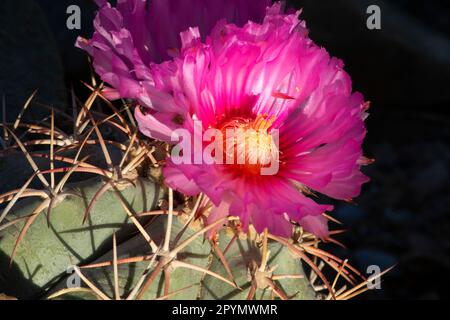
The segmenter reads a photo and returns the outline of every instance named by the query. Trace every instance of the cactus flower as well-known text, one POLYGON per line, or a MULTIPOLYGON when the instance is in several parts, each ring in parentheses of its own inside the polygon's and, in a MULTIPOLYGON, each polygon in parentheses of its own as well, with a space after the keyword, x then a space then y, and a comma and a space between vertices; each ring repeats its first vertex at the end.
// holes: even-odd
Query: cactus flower
MULTIPOLYGON (((258 232, 268 228, 272 234, 290 236, 294 222, 323 239, 328 236, 327 220, 322 213, 334 209, 331 205, 317 203, 313 198, 316 192, 338 200, 348 200, 359 195, 362 186, 368 179, 359 168, 368 162, 363 156, 361 147, 366 131, 364 123, 367 106, 361 94, 352 92, 351 80, 340 60, 330 57, 326 50, 319 47, 310 39, 304 22, 299 19, 300 12, 286 14, 279 2, 266 8, 267 1, 189 1, 189 7, 183 8, 184 1, 154 1, 148 11, 144 5, 145 1, 119 1, 116 9, 101 0, 101 8, 95 22, 96 32, 92 40, 79 40, 78 45, 94 56, 94 65, 101 78, 112 87, 105 92, 110 97, 135 98, 141 105, 135 113, 141 132, 152 138, 172 142, 180 128, 192 134, 193 140, 211 128, 223 133, 230 129, 243 129, 242 138, 218 143, 213 155, 230 155, 228 147, 233 147, 231 154, 244 159, 242 163, 179 162, 169 158, 163 172, 169 186, 187 195, 205 193, 214 205, 208 219, 214 221, 225 215, 239 216, 244 232, 251 223, 258 232), (274 162, 278 165, 275 173, 266 175, 260 171, 274 162), (240 149, 239 143, 257 140, 240 149), (203 20, 206 15, 213 20, 203 20), (179 40, 173 35, 178 32, 179 40)), ((193 159, 206 150, 204 140, 199 146, 183 150, 183 157, 193 159)))
POLYGON ((191 27, 198 27, 203 38, 207 36, 218 21, 223 19, 228 22, 243 26, 248 20, 261 22, 264 17, 266 8, 271 0, 151 0, 118 0, 115 8, 106 0, 94 0, 100 8, 94 21, 95 32, 92 39, 88 40, 80 37, 77 41, 76 46, 86 51, 92 56, 94 68, 101 78, 113 88, 106 88, 103 93, 110 99, 116 99, 120 97, 133 98, 145 104, 149 103, 149 93, 146 92, 145 84, 153 84, 149 68, 152 63, 160 63, 178 55, 181 46, 180 33, 191 27))

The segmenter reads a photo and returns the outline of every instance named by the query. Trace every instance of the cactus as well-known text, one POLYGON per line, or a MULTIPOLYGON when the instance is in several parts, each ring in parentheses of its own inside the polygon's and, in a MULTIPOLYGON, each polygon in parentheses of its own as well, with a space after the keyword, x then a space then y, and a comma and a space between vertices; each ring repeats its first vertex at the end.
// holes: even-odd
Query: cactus
MULTIPOLYGON (((125 102, 119 109, 100 94, 102 86, 85 85, 93 91, 73 121, 74 130, 70 135, 55 126, 57 117, 53 112, 47 123, 36 124, 8 123, 2 124, 5 149, 0 152, 0 159, 7 164, 11 156, 22 156, 30 165, 32 174, 21 179, 26 182, 17 189, 0 195, 0 203, 3 207, 0 216, 0 293, 23 299, 293 299, 350 298, 367 290, 367 280, 348 263, 318 248, 321 241, 299 228, 291 239, 277 237, 266 231, 259 235, 251 227, 248 233, 243 233, 237 218, 227 217, 206 226, 203 221, 211 207, 208 199, 201 194, 194 197, 186 197, 165 187, 161 177, 161 172, 166 146, 158 142, 141 139, 125 102), (94 102, 103 103, 112 110, 110 116, 93 110, 94 102), (115 132, 105 139, 104 126, 112 127, 115 132), (87 146, 99 151, 103 158, 93 157, 87 146), (207 235, 212 228, 219 228, 217 236, 211 239, 207 235), (328 268, 327 274, 334 272, 335 276, 329 280, 324 275, 324 268, 328 268)), ((1 176, 6 177, 4 168, 1 176)))
MULTIPOLYGON (((50 222, 42 214, 38 216, 22 241, 14 259, 16 273, 22 273, 21 279, 9 276, 8 259, 1 259, 1 278, 7 281, 2 286, 14 290, 10 294, 23 298, 39 297, 55 285, 55 281, 63 277, 70 266, 89 261, 105 250, 113 235, 116 242, 126 240, 133 231, 130 227, 127 211, 121 204, 122 198, 133 212, 147 212, 148 208, 152 208, 161 193, 151 180, 138 179, 138 187, 129 183, 123 187, 121 191, 110 190, 98 198, 89 215, 89 221, 84 228, 82 223, 87 204, 98 189, 105 185, 100 179, 94 179, 79 183, 70 188, 72 192, 54 206, 50 222)), ((237 298, 243 298, 252 287, 251 267, 259 268, 263 258, 258 247, 258 241, 242 234, 236 238, 230 228, 222 230, 218 242, 213 246, 204 240, 203 233, 208 228, 201 228, 195 223, 187 223, 186 214, 179 216, 172 220, 170 243, 173 247, 169 252, 178 252, 173 255, 167 252, 169 259, 164 267, 166 271, 159 274, 142 294, 142 298, 153 299, 170 294, 167 289, 161 288, 165 273, 170 272, 171 289, 174 293, 171 297, 180 299, 237 298), (229 259, 227 268, 218 257, 219 252, 225 259, 229 259), (225 246, 229 246, 225 254, 225 246), (227 273, 227 269, 233 272, 227 273)), ((268 246, 274 254, 272 259, 267 259, 267 269, 272 265, 281 265, 279 277, 292 275, 292 281, 280 279, 286 293, 278 292, 284 296, 288 294, 295 298, 314 298, 314 293, 305 278, 301 264, 291 256, 286 247, 272 243, 268 246)), ((0 250, 5 254, 13 252, 19 234, 24 224, 23 217, 28 216, 42 201, 25 201, 10 213, 11 220, 19 222, 4 230, 0 244, 0 250)), ((165 260, 166 255, 161 251, 159 260, 154 259, 147 241, 140 234, 124 242, 117 249, 118 259, 129 259, 134 256, 147 256, 147 260, 153 261, 153 267, 165 260)), ((121 296, 130 293, 128 288, 134 288, 149 263, 145 261, 120 265, 118 287, 121 296)), ((109 267, 89 268, 86 274, 106 295, 113 296, 113 263, 109 267)), ((154 243, 163 243, 169 217, 165 215, 156 218, 145 230, 154 243)), ((110 251, 92 263, 102 265, 102 261, 112 261, 114 254, 110 251)), ((63 279, 59 288, 66 286, 68 279, 63 279)), ((270 297, 262 290, 261 297, 270 297)), ((72 298, 78 297, 72 293, 72 298)))
MULTIPOLYGON (((139 281, 150 263, 157 270, 159 264, 163 264, 164 271, 157 273, 152 281, 141 294, 140 298, 147 299, 167 298, 176 299, 243 299, 251 294, 258 298, 271 298, 272 290, 267 290, 277 282, 280 287, 278 293, 282 298, 303 299, 313 299, 315 294, 306 278, 301 265, 297 260, 293 258, 286 247, 272 243, 269 246, 275 254, 268 260, 267 269, 271 266, 279 265, 273 275, 269 275, 274 281, 267 279, 267 283, 261 283, 259 288, 252 293, 252 283, 256 281, 252 276, 252 267, 260 267, 262 258, 257 239, 248 238, 234 239, 234 234, 230 228, 221 231, 218 244, 212 245, 204 240, 202 236, 197 234, 203 230, 189 225, 183 233, 186 217, 178 217, 173 220, 170 251, 160 251, 159 260, 154 258, 144 240, 140 235, 117 247, 117 261, 129 261, 118 266, 118 296, 126 297, 137 293, 130 288, 138 288, 139 281), (165 284, 165 277, 169 277, 168 285, 165 284), (224 248, 230 244, 225 254, 224 248), (224 261, 220 260, 219 256, 224 256, 224 261), (146 261, 130 262, 138 260, 144 260, 144 256, 146 261), (176 255, 171 255, 175 251, 176 255)), ((107 297, 114 297, 114 255, 113 249, 89 266, 80 269, 107 297)), ((167 224, 167 216, 161 216, 147 228, 147 232, 152 235, 155 242, 160 244, 164 241, 167 224)), ((63 289, 69 279, 63 279, 58 289, 63 289)), ((266 274, 257 271, 258 277, 266 274)), ((73 298, 77 296, 72 293, 67 295, 73 298)))
POLYGON ((16 242, 27 221, 26 217, 32 215, 34 210, 46 201, 38 200, 29 200, 19 204, 8 216, 12 222, 17 222, 4 230, 0 242, 0 250, 5 257, 0 260, 0 287, 9 288, 11 294, 21 298, 39 297, 71 266, 94 258, 105 249, 105 245, 116 231, 121 239, 131 232, 127 212, 119 203, 117 195, 123 198, 133 211, 138 212, 146 211, 155 206, 156 198, 162 194, 150 180, 137 179, 136 187, 130 184, 123 186, 121 191, 108 191, 100 197, 93 208, 86 223, 82 223, 86 207, 95 193, 104 183, 99 179, 93 179, 68 187, 71 191, 60 198, 53 208, 50 219, 46 218, 45 214, 38 214, 31 227, 25 235, 15 251, 16 242), (11 278, 9 268, 10 258, 15 250, 14 258, 10 261, 14 264, 14 270, 22 276, 11 278), (28 286, 31 281, 34 286, 28 286))

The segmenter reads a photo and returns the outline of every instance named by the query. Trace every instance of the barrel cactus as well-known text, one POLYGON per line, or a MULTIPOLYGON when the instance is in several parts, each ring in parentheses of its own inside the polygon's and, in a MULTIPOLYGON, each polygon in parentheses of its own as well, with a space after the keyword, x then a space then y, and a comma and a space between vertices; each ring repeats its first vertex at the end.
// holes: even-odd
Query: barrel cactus
MULTIPOLYGON (((39 123, 22 123, 22 117, 33 97, 29 98, 15 123, 2 123, 4 148, 0 153, 0 173, 9 183, 17 181, 17 189, 0 194, 0 293, 22 299, 265 299, 347 299, 366 291, 369 281, 349 263, 319 248, 322 242, 340 243, 333 237, 343 230, 328 230, 327 224, 338 222, 327 213, 333 206, 318 204, 310 197, 315 190, 332 198, 348 201, 359 194, 361 184, 367 181, 359 167, 371 161, 362 156, 361 145, 365 133, 364 122, 368 105, 358 93, 352 93, 350 81, 339 60, 332 58, 308 38, 305 25, 296 14, 285 14, 280 4, 264 0, 238 1, 196 1, 183 11, 183 2, 154 0, 148 9, 144 0, 119 0, 116 8, 104 0, 97 0, 100 9, 95 22, 96 31, 92 39, 79 39, 77 45, 92 55, 95 70, 105 83, 85 84, 91 95, 81 105, 73 92, 72 116, 58 110, 39 123), (202 125, 221 134, 231 129, 245 130, 242 135, 231 140, 232 155, 243 158, 244 163, 179 163, 173 152, 177 147, 171 139, 180 132, 196 135, 195 127, 198 122, 202 125), (172 36, 160 37, 156 34, 166 18, 177 22, 166 30, 172 36), (208 10, 211 14, 206 22, 198 15, 186 16, 185 10, 208 10), (239 137, 246 143, 257 141, 257 148, 239 149, 239 137), (258 174, 269 167, 269 163, 278 165, 276 173, 258 174), (22 162, 28 163, 30 171, 16 168, 22 162)), ((201 142, 197 149, 181 152, 183 160, 191 160, 208 148, 201 142)), ((213 157, 231 155, 226 141, 214 148, 213 157)))
MULTIPOLYGON (((166 146, 137 134, 132 117, 127 116, 127 103, 120 110, 113 108, 113 116, 107 116, 96 112, 91 108, 97 100, 113 107, 100 93, 100 89, 87 85, 94 91, 84 104, 89 110, 80 113, 74 132, 64 133, 54 125, 56 116, 39 125, 22 123, 1 125, 8 134, 7 147, 1 153, 1 176, 25 182, 16 189, 0 195, 2 209, 0 229, 0 290, 5 296, 23 299, 275 299, 346 299, 367 290, 367 280, 348 263, 318 248, 321 240, 299 226, 295 227, 291 237, 280 237, 267 230, 259 234, 251 225, 245 233, 238 217, 230 216, 222 217, 211 223, 207 218, 211 211, 212 204, 206 195, 187 196, 174 191, 165 185, 161 173, 166 146), (30 164, 32 175, 23 177, 16 173, 14 178, 7 175, 19 161, 20 157, 30 164), (119 139, 109 141, 103 137, 102 130, 119 139), (211 230, 217 230, 214 237, 207 236, 211 230), (107 127, 115 128, 117 135, 111 133, 107 127), (330 271, 335 271, 335 278, 329 279, 330 271), (322 272, 327 265, 327 277, 322 272)), ((343 232, 335 229, 331 235, 343 232)), ((24 168, 22 172, 26 176, 29 171, 24 168)))

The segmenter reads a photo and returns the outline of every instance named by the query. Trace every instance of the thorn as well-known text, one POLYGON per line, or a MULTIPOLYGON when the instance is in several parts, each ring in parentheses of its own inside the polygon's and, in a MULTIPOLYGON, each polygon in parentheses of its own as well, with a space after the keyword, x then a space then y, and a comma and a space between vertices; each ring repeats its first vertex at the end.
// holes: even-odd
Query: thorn
POLYGON ((78 110, 77 106, 75 92, 74 93, 73 83, 71 86, 71 99, 72 105, 73 129, 73 133, 75 137, 77 137, 78 131, 77 126, 78 110))
POLYGON ((41 172, 37 165, 30 155, 26 149, 24 145, 16 135, 15 135, 13 131, 6 127, 5 127, 9 132, 14 139, 24 155, 36 174, 45 187, 49 189, 53 196, 53 191, 50 187, 49 183, 41 172))
POLYGON ((266 271, 267 263, 269 258, 270 252, 268 249, 268 230, 266 227, 264 230, 263 236, 262 253, 261 260, 261 264, 259 270, 259 271, 264 272, 266 271))
POLYGON ((51 175, 51 181, 50 186, 53 190, 55 186, 55 176, 53 171, 54 169, 54 133, 55 129, 54 116, 54 110, 52 107, 51 118, 51 125, 50 144, 50 170, 52 170, 51 175))
POLYGON ((360 165, 368 165, 372 164, 376 162, 376 159, 370 158, 368 158, 364 156, 363 156, 356 162, 360 165))
POLYGON ((173 242, 173 245, 176 246, 176 245, 181 238, 191 222, 194 220, 197 212, 203 199, 204 194, 202 193, 200 193, 197 197, 197 199, 191 212, 190 215, 184 225, 180 232, 178 233, 173 242))
POLYGON ((343 223, 337 219, 327 214, 323 214, 325 217, 331 221, 340 225, 343 225, 343 223))
POLYGON ((368 102, 364 102, 361 107, 362 111, 367 111, 371 106, 371 101, 366 101, 368 102))
POLYGON ((95 292, 96 295, 103 300, 111 300, 109 297, 100 290, 90 281, 83 275, 77 266, 76 267, 75 265, 74 270, 77 274, 90 289, 95 292))
POLYGON ((169 205, 168 216, 167 225, 163 249, 164 253, 169 251, 171 235, 173 219, 173 192, 172 188, 168 187, 169 201, 169 205))
POLYGON ((37 94, 38 90, 36 89, 26 101, 21 111, 16 119, 13 126, 13 130, 16 130, 18 127, 23 116, 23 115, 28 108, 36 94, 37 94))
POLYGON ((116 234, 114 231, 113 236, 113 266, 114 284, 114 288, 115 300, 121 300, 120 296, 119 287, 119 282, 117 256, 117 245, 116 234))

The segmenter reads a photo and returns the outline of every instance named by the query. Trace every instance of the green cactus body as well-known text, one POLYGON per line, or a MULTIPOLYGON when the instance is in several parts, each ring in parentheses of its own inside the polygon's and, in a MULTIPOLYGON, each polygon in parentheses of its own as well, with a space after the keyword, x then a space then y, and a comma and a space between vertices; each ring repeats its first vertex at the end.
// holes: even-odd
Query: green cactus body
MULTIPOLYGON (((76 195, 68 195, 53 207, 49 225, 44 211, 37 217, 20 244, 10 269, 9 264, 14 245, 24 224, 22 221, 2 231, 0 243, 1 257, 0 288, 6 288, 7 294, 21 298, 43 298, 77 284, 72 281, 74 276, 72 266, 90 263, 94 264, 113 260, 112 235, 117 231, 117 256, 119 260, 136 257, 151 257, 152 251, 145 238, 134 229, 129 222, 128 215, 118 200, 118 192, 134 212, 144 212, 153 209, 162 192, 149 180, 139 178, 135 185, 129 184, 119 191, 110 190, 98 198, 86 223, 82 224, 84 214, 90 200, 105 183, 96 179, 77 184, 69 189, 76 195)), ((168 253, 160 252, 152 259, 118 264, 118 282, 119 293, 122 298, 128 298, 145 273, 151 273, 164 258, 166 262, 150 285, 140 294, 139 299, 245 299, 255 279, 250 276, 250 269, 261 264, 260 243, 241 234, 235 238, 229 228, 221 228, 215 248, 205 236, 199 223, 192 223, 187 226, 185 216, 173 218, 170 246, 170 252, 182 247, 175 255, 168 257, 168 253), (223 251, 223 256, 233 272, 230 276, 218 254, 223 251), (166 288, 167 277, 170 285, 166 288)), ((269 241, 268 248, 271 253, 266 267, 278 267, 267 275, 296 275, 295 279, 273 280, 285 296, 292 299, 314 299, 314 293, 305 277, 301 264, 284 246, 269 241)), ((113 265, 94 268, 80 268, 83 275, 108 297, 114 297, 114 274, 113 265)), ((160 244, 164 242, 168 219, 166 214, 155 218, 148 224, 145 230, 154 243, 160 244)), ((21 202, 8 217, 9 220, 29 215, 41 201, 35 200, 21 202)), ((58 299, 93 299, 97 296, 89 291, 68 292, 58 299)), ((254 299, 269 299, 274 297, 273 290, 264 284, 255 291, 254 299)))
MULTIPOLYGON (((203 236, 199 236, 185 248, 175 256, 174 261, 208 270, 215 275, 208 274, 199 270, 193 270, 188 267, 168 263, 142 295, 142 299, 159 299, 163 298, 181 300, 241 299, 245 299, 248 295, 252 282, 249 272, 249 266, 260 263, 261 257, 256 241, 245 239, 232 240, 232 235, 224 228, 220 233, 219 240, 221 253, 230 241, 232 242, 224 256, 232 271, 232 277, 227 273, 226 269, 209 242, 203 236), (169 271, 170 283, 170 289, 165 293, 165 271, 169 271), (228 279, 228 284, 222 279, 228 279)), ((285 296, 291 299, 315 299, 315 293, 307 280, 300 262, 290 253, 288 248, 275 243, 269 243, 269 248, 273 255, 268 262, 269 267, 279 265, 273 273, 280 275, 296 275, 296 279, 283 279, 275 282, 285 296)), ((149 265, 149 261, 120 264, 118 268, 120 297, 128 297, 149 265)), ((87 277, 104 293, 111 298, 114 294, 114 278, 113 265, 90 269, 82 269, 83 274, 87 277)), ((149 255, 149 247, 143 237, 139 235, 117 247, 118 259, 125 259, 133 257, 149 255)), ((188 227, 181 238, 174 244, 185 223, 180 219, 173 219, 171 245, 176 246, 194 236, 196 230, 188 227)), ((146 229, 156 243, 162 243, 167 225, 167 218, 164 216, 157 219, 146 229)), ((271 288, 267 287, 257 289, 254 299, 271 299, 275 297, 271 288)), ((113 260, 113 251, 111 251, 96 260, 94 264, 113 260)), ((81 299, 86 297, 86 293, 72 293, 61 297, 65 299, 81 299)), ((69 277, 63 280, 54 292, 58 291, 66 287, 69 277)), ((165 257, 161 256, 153 261, 153 269, 159 260, 165 257)))
MULTIPOLYGON (((18 298, 39 298, 63 276, 71 266, 86 262, 94 259, 110 249, 110 240, 113 233, 118 231, 118 236, 121 240, 129 237, 134 230, 129 222, 127 213, 119 202, 115 191, 108 191, 98 198, 85 224, 82 223, 84 214, 89 203, 96 193, 105 183, 99 179, 93 179, 67 187, 73 195, 69 195, 55 204, 48 223, 45 210, 39 214, 19 245, 13 261, 10 267, 10 257, 17 239, 25 223, 25 219, 7 228, 0 233, 0 288, 7 293, 18 298)), ((135 186, 130 184, 118 192, 134 211, 139 212, 151 210, 156 204, 161 194, 161 190, 152 182, 146 179, 138 179, 135 186)), ((43 200, 35 199, 21 201, 6 218, 10 221, 31 214, 43 200)))

